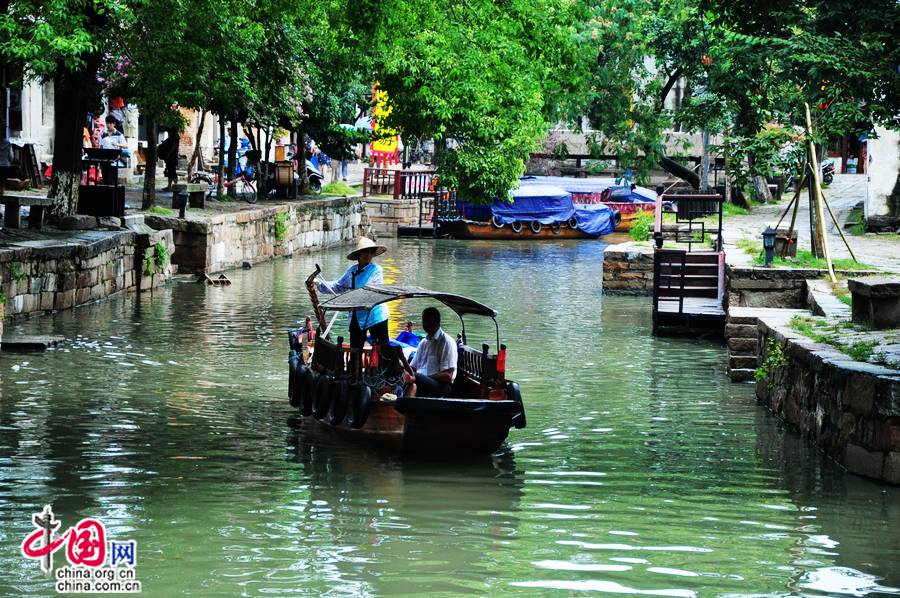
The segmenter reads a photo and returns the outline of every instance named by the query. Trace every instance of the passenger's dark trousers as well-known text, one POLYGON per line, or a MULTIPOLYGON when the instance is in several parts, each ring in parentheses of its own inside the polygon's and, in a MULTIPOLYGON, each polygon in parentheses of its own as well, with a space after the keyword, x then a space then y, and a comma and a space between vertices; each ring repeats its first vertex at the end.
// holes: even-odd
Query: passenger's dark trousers
POLYGON ((418 372, 416 374, 416 396, 425 397, 450 397, 451 393, 451 384, 439 382, 433 378, 418 372))
MULTIPOLYGON (((363 348, 366 338, 366 331, 361 330, 354 313, 351 319, 350 326, 350 342, 351 348, 363 348)), ((389 341, 388 324, 387 319, 377 324, 370 326, 367 330, 372 336, 376 344, 387 344, 389 341)))

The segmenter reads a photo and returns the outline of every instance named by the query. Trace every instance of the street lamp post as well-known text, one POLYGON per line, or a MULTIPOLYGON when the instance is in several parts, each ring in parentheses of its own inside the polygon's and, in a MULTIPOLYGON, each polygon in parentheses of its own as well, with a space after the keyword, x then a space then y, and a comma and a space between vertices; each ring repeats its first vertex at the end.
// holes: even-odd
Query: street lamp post
POLYGON ((776 231, 770 226, 768 226, 762 234, 763 240, 763 246, 765 254, 765 267, 771 267, 774 257, 774 249, 776 237, 776 231))

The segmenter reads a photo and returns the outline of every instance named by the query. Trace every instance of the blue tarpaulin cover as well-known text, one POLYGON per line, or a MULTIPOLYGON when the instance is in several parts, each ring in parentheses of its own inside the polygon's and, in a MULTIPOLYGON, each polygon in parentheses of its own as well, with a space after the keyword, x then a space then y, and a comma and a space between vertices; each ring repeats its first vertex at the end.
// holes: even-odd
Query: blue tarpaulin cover
POLYGON ((613 232, 615 228, 615 223, 613 219, 613 213, 610 208, 602 204, 581 204, 575 206, 575 216, 578 224, 577 228, 586 234, 593 236, 605 235, 613 232))
POLYGON ((498 201, 493 203, 491 207, 492 215, 503 224, 510 224, 516 221, 525 222, 536 221, 547 225, 559 222, 565 222, 575 215, 571 194, 557 187, 546 185, 531 185, 510 191, 512 203, 498 201))
POLYGON ((584 178, 559 177, 555 176, 525 176, 520 178, 520 189, 526 187, 551 185, 557 187, 574 195, 576 203, 579 195, 599 194, 607 189, 611 189, 611 196, 608 201, 619 202, 631 202, 638 203, 655 202, 655 191, 642 187, 635 186, 633 190, 630 185, 617 185, 615 179, 610 177, 584 178))
POLYGON ((615 225, 612 210, 603 204, 573 204, 572 194, 556 186, 535 184, 527 184, 510 192, 512 203, 496 202, 491 206, 493 216, 504 225, 517 221, 525 223, 536 221, 545 225, 567 222, 570 218, 575 217, 578 230, 592 236, 598 236, 613 232, 615 225))

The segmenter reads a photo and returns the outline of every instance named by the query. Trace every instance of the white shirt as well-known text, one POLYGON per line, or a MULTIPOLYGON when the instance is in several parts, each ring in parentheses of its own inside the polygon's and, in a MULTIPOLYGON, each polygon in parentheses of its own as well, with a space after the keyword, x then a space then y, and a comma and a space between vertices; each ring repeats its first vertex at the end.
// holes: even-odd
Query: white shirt
POLYGON ((121 133, 117 132, 112 134, 108 134, 101 139, 101 149, 121 149, 120 145, 126 145, 127 141, 121 133))
POLYGON ((453 338, 440 328, 431 336, 427 336, 419 345, 410 365, 423 374, 429 376, 452 368, 451 382, 456 379, 457 367, 457 345, 453 338))

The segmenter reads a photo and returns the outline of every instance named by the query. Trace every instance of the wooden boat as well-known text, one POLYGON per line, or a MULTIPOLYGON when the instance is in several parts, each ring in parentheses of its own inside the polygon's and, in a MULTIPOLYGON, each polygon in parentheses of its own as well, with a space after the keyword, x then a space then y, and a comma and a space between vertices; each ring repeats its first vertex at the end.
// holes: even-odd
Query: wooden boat
POLYGON ((526 423, 524 407, 518 385, 505 377, 505 345, 500 344, 495 310, 463 296, 427 290, 418 287, 370 285, 331 297, 319 305, 310 278, 307 282, 319 322, 319 332, 312 351, 298 329, 290 330, 290 401, 304 417, 347 437, 400 450, 428 454, 456 455, 493 452, 504 442, 511 427, 524 428, 526 423), (324 332, 325 313, 369 309, 384 302, 428 298, 444 304, 459 316, 462 327, 458 340, 458 369, 450 397, 396 397, 396 387, 402 385, 403 357, 399 347, 385 346, 351 349, 341 337, 334 338, 324 332), (488 344, 477 350, 466 345, 464 315, 490 317, 497 331, 497 354, 490 354, 488 344))
POLYGON ((620 218, 616 225, 615 232, 629 233, 635 221, 643 212, 653 216, 655 212, 655 204, 645 203, 608 202, 602 202, 619 213, 620 218))
POLYGON ((459 218, 454 220, 438 220, 436 232, 437 236, 446 236, 465 239, 510 240, 582 239, 596 238, 581 231, 574 227, 569 222, 546 225, 531 226, 527 223, 522 223, 517 227, 513 225, 504 225, 498 226, 490 222, 481 222, 459 218))

